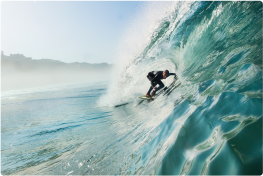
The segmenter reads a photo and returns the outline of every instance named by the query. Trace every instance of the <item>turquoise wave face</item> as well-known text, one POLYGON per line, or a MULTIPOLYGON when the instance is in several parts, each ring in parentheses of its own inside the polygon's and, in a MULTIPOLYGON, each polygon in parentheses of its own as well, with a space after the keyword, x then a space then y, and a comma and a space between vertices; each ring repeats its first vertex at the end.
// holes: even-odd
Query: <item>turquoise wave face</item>
MULTIPOLYGON (((169 69, 171 72, 175 71, 179 76, 181 86, 174 91, 165 102, 174 104, 173 112, 157 127, 161 130, 151 144, 142 153, 142 159, 144 163, 150 162, 156 164, 155 174, 168 175, 223 174, 262 174, 262 167, 262 80, 262 2, 194 2, 185 13, 182 9, 186 8, 186 3, 178 3, 173 12, 161 20, 152 35, 147 45, 131 64, 124 68, 122 74, 126 79, 120 80, 117 84, 131 93, 136 91, 145 78, 140 75, 147 75, 148 71, 169 69), (161 162, 153 162, 148 148, 158 148, 154 143, 160 144, 160 137, 164 140, 171 140, 172 135, 173 143, 168 148, 161 162), (133 89, 133 85, 138 86, 133 89)), ((152 172, 130 172, 129 173, 148 174, 152 172)), ((126 99, 130 99, 124 94, 119 94, 126 99)))
MULTIPOLYGON (((198 8, 195 13, 181 24, 181 26, 177 25, 173 31, 169 41, 171 45, 169 52, 183 53, 182 58, 177 67, 184 67, 181 75, 185 81, 189 81, 191 88, 187 87, 186 91, 182 90, 182 94, 190 95, 181 109, 189 110, 188 105, 195 105, 195 109, 187 119, 181 129, 175 142, 170 148, 163 160, 158 173, 162 175, 206 174, 210 175, 243 174, 258 174, 262 173, 262 89, 262 2, 204 2, 198 8), (190 92, 195 92, 192 96, 190 92)), ((177 117, 179 107, 177 106, 170 118, 177 117)), ((176 57, 171 59, 176 63, 176 57)))

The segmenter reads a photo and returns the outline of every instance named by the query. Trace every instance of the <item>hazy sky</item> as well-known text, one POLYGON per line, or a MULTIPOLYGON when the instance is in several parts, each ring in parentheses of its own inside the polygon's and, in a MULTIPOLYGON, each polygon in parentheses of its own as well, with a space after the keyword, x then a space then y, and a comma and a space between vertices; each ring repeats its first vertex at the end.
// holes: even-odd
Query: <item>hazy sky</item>
POLYGON ((130 2, 126 1, 105 2, 89 1, 58 1, 54 2, 50 1, 40 2, 26 1, 28 2, 16 1, 17 2, 1 1, 1 50, 6 55, 19 53, 34 59, 39 59, 46 58, 56 60, 60 60, 67 63, 74 62, 78 62, 99 63, 103 62, 114 63, 114 60, 118 45, 122 36, 134 17, 147 2, 134 1, 130 2))

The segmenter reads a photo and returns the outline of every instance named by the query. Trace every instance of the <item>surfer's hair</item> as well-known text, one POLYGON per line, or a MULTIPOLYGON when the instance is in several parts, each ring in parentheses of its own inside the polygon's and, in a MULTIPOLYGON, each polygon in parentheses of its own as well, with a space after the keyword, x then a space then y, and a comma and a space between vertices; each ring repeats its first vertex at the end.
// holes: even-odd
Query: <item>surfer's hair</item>
POLYGON ((167 70, 164 71, 164 72, 167 77, 169 75, 169 71, 167 70))

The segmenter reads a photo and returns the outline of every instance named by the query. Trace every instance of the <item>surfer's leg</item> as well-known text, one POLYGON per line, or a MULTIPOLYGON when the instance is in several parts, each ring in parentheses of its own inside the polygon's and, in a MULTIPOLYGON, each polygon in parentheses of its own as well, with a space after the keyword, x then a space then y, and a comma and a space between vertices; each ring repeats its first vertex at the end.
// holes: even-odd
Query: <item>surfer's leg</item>
POLYGON ((148 91, 147 94, 150 94, 151 90, 152 92, 153 87, 151 86, 148 91))
POLYGON ((164 87, 164 85, 162 81, 158 81, 157 85, 158 84, 159 85, 155 91, 156 92, 164 87))
POLYGON ((158 80, 160 81, 156 82, 156 86, 158 83, 159 86, 154 90, 153 91, 151 95, 154 96, 156 95, 156 92, 164 87, 164 83, 163 85, 162 81, 158 80))
POLYGON ((149 89, 147 93, 147 94, 151 94, 149 93, 153 90, 153 86, 157 86, 156 85, 158 84, 155 82, 153 82, 153 85, 149 89))

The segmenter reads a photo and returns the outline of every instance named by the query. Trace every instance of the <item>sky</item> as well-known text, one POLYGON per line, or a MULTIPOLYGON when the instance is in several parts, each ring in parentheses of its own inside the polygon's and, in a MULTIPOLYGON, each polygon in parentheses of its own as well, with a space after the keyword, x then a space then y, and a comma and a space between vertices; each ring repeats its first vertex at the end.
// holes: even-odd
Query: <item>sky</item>
POLYGON ((5 55, 16 54, 18 53, 33 59, 48 59, 59 60, 68 63, 76 62, 99 63, 114 63, 120 42, 127 28, 133 19, 142 7, 146 5, 146 1, 68 1, 12 1, 1 1, 1 50, 5 55))

